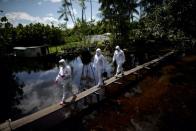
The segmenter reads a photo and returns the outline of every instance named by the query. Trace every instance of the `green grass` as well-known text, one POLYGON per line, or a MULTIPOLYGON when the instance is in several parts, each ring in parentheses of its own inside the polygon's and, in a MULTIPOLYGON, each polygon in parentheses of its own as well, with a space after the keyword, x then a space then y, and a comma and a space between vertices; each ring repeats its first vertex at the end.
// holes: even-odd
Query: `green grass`
POLYGON ((62 48, 66 45, 59 45, 57 46, 53 46, 49 47, 49 53, 53 53, 61 51, 61 47, 62 48))
POLYGON ((49 52, 52 53, 63 51, 61 50, 63 49, 75 48, 80 47, 86 47, 87 45, 83 43, 85 42, 80 41, 82 42, 75 42, 67 43, 62 45, 54 46, 49 47, 49 52))
MULTIPOLYGON (((61 52, 63 48, 66 49, 73 48, 77 48, 86 47, 90 46, 90 43, 82 41, 80 42, 73 42, 67 43, 62 45, 54 46, 49 47, 49 51, 50 53, 61 52)), ((97 47, 101 48, 101 47, 105 45, 101 42, 97 42, 97 47)))

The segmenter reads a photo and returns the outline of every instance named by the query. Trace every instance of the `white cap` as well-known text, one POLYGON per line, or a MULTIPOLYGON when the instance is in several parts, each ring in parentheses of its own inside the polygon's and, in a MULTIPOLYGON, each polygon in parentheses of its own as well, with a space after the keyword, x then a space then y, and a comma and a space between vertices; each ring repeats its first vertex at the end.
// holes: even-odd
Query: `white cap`
POLYGON ((58 62, 61 63, 65 63, 65 61, 66 60, 62 59, 58 62))
POLYGON ((120 50, 120 47, 118 46, 116 46, 115 49, 120 50))
POLYGON ((96 51, 97 53, 101 53, 101 49, 99 48, 97 48, 96 51))

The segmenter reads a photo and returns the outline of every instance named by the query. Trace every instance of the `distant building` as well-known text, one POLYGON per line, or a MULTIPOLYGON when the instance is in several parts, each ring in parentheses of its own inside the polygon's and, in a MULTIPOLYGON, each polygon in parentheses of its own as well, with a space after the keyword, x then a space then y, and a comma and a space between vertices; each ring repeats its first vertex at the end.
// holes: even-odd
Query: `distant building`
POLYGON ((15 47, 13 48, 14 52, 15 57, 16 56, 25 57, 34 57, 45 56, 49 54, 49 50, 47 45, 41 45, 43 46, 38 46, 24 47, 15 47))

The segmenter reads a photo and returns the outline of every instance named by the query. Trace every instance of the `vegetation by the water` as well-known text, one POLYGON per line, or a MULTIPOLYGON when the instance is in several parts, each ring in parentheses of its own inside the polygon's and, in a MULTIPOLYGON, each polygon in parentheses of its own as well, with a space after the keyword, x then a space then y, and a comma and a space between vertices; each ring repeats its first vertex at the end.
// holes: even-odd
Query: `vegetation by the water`
MULTIPOLYGON (((92 13, 92 0, 63 0, 62 7, 59 11, 60 18, 64 18, 65 22, 57 27, 53 25, 46 25, 39 23, 33 23, 26 25, 19 24, 15 26, 4 16, 0 15, 0 57, 12 53, 13 46, 33 46, 44 45, 46 44, 50 46, 50 53, 52 53, 66 49, 78 47, 86 47, 90 46, 103 47, 103 49, 113 50, 115 45, 119 44, 122 48, 126 48, 125 55, 129 51, 134 53, 138 59, 143 59, 146 54, 154 53, 160 54, 159 50, 174 48, 185 50, 185 49, 194 47, 196 40, 196 19, 195 15, 196 9, 196 0, 124 0, 123 2, 120 0, 98 0, 101 6, 99 16, 101 20, 96 22, 91 16, 91 21, 86 21, 85 16, 86 3, 90 1, 91 9, 91 15, 92 13), (111 33, 109 45, 101 42, 90 43, 86 41, 86 36, 99 34, 103 34, 106 33, 111 33), (73 9, 72 4, 77 1, 81 7, 81 19, 74 16, 73 9), (70 19, 74 23, 74 27, 70 29, 67 28, 67 23, 70 19)), ((3 106, 3 112, 0 112, 1 119, 7 119, 7 116, 16 114, 14 109, 11 106, 19 103, 15 99, 16 94, 22 94, 22 88, 23 84, 16 83, 17 79, 13 73, 12 75, 12 68, 7 67, 6 60, 10 61, 6 58, 1 61, 0 68, 0 77, 3 82, 2 85, 6 85, 7 90, 0 95, 0 102, 3 103, 7 102, 7 105, 3 106), (15 89, 16 85, 21 88, 15 89), (8 98, 8 100, 5 99, 5 94, 8 98), (8 70, 4 70, 5 67, 8 70), (7 111, 7 114, 3 113, 7 111)))
MULTIPOLYGON (((91 18, 90 22, 85 19, 85 11, 86 3, 90 1, 92 9, 92 2, 93 1, 79 0, 79 4, 81 7, 81 19, 75 17, 73 13, 68 13, 73 9, 72 4, 73 1, 63 1, 62 7, 59 11, 60 18, 64 18, 65 24, 62 24, 58 27, 40 24, 41 23, 30 24, 25 26, 21 24, 15 27, 8 20, 5 16, 1 16, 0 27, 1 34, 0 35, 0 45, 1 53, 7 53, 11 52, 12 47, 17 46, 30 46, 47 44, 53 47, 61 45, 66 48, 82 46, 85 39, 85 36, 97 34, 101 34, 109 32, 113 35, 110 36, 110 45, 119 45, 124 48, 136 50, 134 51, 138 52, 143 51, 150 48, 150 49, 172 46, 171 47, 184 45, 184 41, 189 41, 189 43, 195 43, 196 21, 195 15, 196 9, 196 4, 194 0, 160 0, 156 1, 146 0, 128 0, 124 2, 117 0, 109 1, 111 0, 98 0, 101 5, 100 9, 101 13, 99 15, 101 20, 97 22, 91 18), (67 29, 67 21, 71 19, 75 26, 71 29, 67 29)), ((51 48, 52 52, 56 49, 51 48)))

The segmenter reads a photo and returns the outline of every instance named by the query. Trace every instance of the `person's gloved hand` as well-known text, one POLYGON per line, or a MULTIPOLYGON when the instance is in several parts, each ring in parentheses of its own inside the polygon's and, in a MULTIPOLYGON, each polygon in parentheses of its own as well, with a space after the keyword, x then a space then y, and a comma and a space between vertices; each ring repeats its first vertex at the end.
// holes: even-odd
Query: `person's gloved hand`
POLYGON ((93 64, 93 69, 95 72, 95 66, 93 64))

